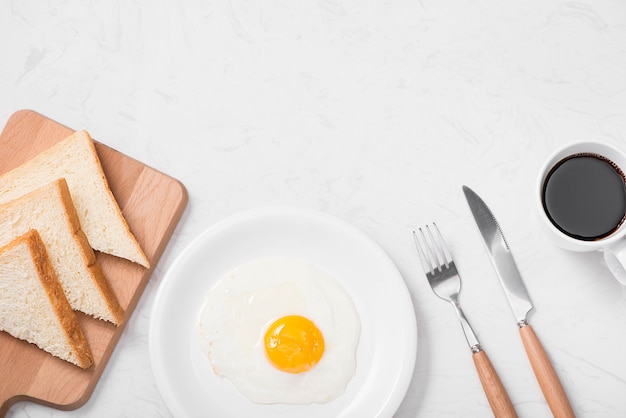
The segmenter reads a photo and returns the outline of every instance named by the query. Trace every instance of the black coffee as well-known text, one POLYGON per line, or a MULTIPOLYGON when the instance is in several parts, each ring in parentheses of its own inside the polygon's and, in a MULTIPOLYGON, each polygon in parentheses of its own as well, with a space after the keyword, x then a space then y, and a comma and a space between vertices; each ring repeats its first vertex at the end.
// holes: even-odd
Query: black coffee
POLYGON ((543 200, 544 210, 553 224, 560 230, 570 236, 581 240, 590 241, 603 238, 613 233, 624 221, 626 214, 626 187, 624 173, 611 161, 599 155, 586 153, 570 156, 560 161, 549 173, 544 183, 543 194, 543 200))

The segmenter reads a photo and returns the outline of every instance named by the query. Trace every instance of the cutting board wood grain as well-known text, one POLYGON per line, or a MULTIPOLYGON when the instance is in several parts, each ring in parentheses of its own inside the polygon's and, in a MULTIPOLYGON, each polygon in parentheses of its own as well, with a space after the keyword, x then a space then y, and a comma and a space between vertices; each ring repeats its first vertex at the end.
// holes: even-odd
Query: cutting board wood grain
MULTIPOLYGON (((134 309, 187 204, 187 192, 180 182, 95 140, 96 149, 111 189, 130 227, 143 249, 151 264, 150 270, 133 263, 102 253, 96 254, 104 272, 125 311, 124 321, 118 326, 77 313, 79 321, 93 353, 94 365, 85 370, 52 356, 33 345, 17 339, 4 332, 0 332, 0 417, 4 417, 13 403, 28 400, 65 410, 75 409, 84 404, 91 395, 122 333, 123 329, 134 309)), ((31 110, 21 110, 11 116, 0 136, 0 174, 13 169, 71 134, 73 130, 31 110)))

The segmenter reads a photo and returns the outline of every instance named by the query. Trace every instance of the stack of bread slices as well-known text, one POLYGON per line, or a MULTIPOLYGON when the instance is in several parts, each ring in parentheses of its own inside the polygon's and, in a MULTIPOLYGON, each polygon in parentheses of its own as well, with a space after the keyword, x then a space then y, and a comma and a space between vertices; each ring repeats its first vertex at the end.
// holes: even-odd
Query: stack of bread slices
POLYGON ((119 325, 125 315, 95 256, 94 250, 120 257, 149 268, 149 261, 129 228, 109 187, 92 139, 86 131, 78 131, 22 165, 0 176, 0 330, 34 344, 53 355, 84 368, 93 365, 93 356, 74 312, 79 311, 99 319, 119 325))

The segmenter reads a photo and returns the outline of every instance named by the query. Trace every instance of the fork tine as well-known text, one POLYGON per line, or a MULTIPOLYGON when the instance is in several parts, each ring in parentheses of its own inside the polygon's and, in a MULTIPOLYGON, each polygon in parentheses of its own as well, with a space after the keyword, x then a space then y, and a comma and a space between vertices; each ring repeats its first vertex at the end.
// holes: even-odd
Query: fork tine
POLYGON ((440 270, 443 265, 447 265, 446 261, 442 259, 442 252, 439 244, 432 233, 428 224, 425 228, 427 233, 429 241, 429 250, 431 255, 434 260, 438 270, 440 270))
POLYGON ((433 228, 435 232, 434 235, 436 236, 434 240, 436 244, 439 251, 438 252, 443 259, 442 266, 444 263, 447 268, 452 261, 452 256, 447 246, 446 242, 441 233, 436 223, 433 223, 433 228))
POLYGON ((422 228, 418 228, 419 235, 414 229, 413 234, 419 257, 425 273, 434 274, 435 270, 439 271, 445 266, 447 269, 452 261, 452 256, 442 235, 435 222, 431 225, 427 225, 422 228))
POLYGON ((426 244, 424 233, 420 227, 418 230, 421 236, 421 240, 424 244, 421 243, 415 230, 413 231, 413 235, 417 250, 423 269, 426 274, 431 274, 435 271, 432 263, 430 259, 426 255, 424 247, 427 247, 427 242, 426 244))
POLYGON ((434 265, 433 272, 435 270, 440 271, 443 264, 444 264, 441 259, 440 252, 438 245, 435 240, 432 233, 431 233, 429 225, 424 226, 425 232, 422 231, 420 227, 420 232, 422 232, 422 236, 424 244, 429 256, 431 261, 431 265, 434 265))

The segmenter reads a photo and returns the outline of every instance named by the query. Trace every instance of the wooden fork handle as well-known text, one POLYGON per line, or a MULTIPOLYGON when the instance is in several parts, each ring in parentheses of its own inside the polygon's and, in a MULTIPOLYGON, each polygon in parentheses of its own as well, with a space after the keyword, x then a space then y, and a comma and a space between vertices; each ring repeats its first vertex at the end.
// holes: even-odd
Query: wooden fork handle
POLYGON ((554 417, 559 418, 563 417, 570 418, 575 417, 575 415, 562 385, 542 345, 531 326, 527 324, 520 328, 520 333, 523 343, 525 349, 535 375, 550 409, 554 417))
POLYGON ((495 417, 498 418, 518 418, 512 403, 502 383, 486 353, 482 350, 473 354, 472 357, 480 379, 483 388, 495 417))

